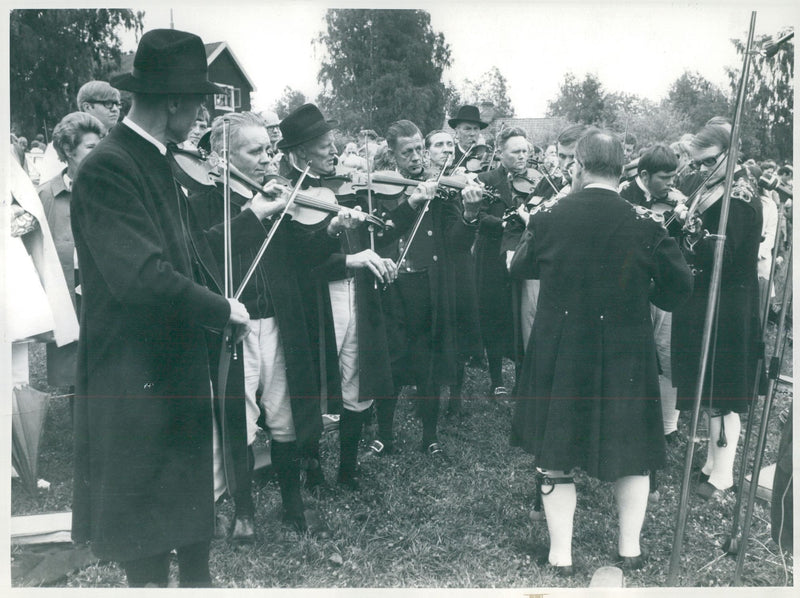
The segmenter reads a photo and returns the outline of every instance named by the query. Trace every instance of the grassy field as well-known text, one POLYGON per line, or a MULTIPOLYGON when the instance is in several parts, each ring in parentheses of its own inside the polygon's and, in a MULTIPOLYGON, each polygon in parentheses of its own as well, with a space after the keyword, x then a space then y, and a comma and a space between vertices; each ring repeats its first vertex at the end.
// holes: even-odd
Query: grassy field
MULTIPOLYGON (((329 484, 321 496, 307 498, 325 514, 333 531, 332 539, 322 541, 294 532, 280 522, 278 484, 268 475, 259 480, 255 492, 259 538, 252 546, 235 547, 220 538, 212 543, 211 568, 215 586, 270 588, 301 587, 467 587, 492 588, 587 587, 594 569, 609 564, 616 547, 616 517, 611 486, 579 474, 574 546, 577 575, 569 580, 556 577, 536 564, 536 555, 548 545, 546 523, 531 523, 533 459, 508 443, 512 402, 484 399, 489 379, 484 370, 468 368, 465 386, 466 414, 456 417, 441 415, 440 438, 450 458, 448 463, 433 462, 417 450, 422 430, 409 401, 400 401, 396 424, 399 453, 381 460, 362 453, 362 490, 355 494, 334 484, 338 455, 338 433, 329 431, 323 438, 323 461, 329 484)), ((679 586, 724 586, 732 584, 735 561, 720 549, 729 531, 735 497, 731 492, 724 500, 707 504, 691 498, 679 586)), ((12 487, 12 515, 67 510, 71 502, 72 442, 68 399, 56 398, 51 401, 39 459, 39 477, 50 481, 50 489, 31 497, 15 481, 12 487)), ((650 558, 644 569, 626 576, 626 587, 664 587, 671 552, 689 421, 683 415, 679 429, 684 439, 669 451, 667 469, 661 473, 660 500, 649 507, 642 537, 650 558)), ((769 535, 769 507, 759 503, 756 507, 743 581, 746 586, 792 586, 792 555, 781 554, 769 535)), ((124 587, 124 575, 115 564, 99 563, 71 574, 57 584, 70 587, 124 587)), ((792 401, 788 390, 781 384, 775 400, 765 463, 773 462, 779 434, 777 415, 792 401)), ((32 357, 32 384, 57 396, 65 390, 46 387, 42 346, 35 346, 32 357)), ((700 446, 694 460, 702 464, 706 446, 700 446)), ((791 376, 791 364, 788 356, 783 371, 791 376)), ((513 377, 512 368, 506 363, 507 382, 513 377)), ((226 503, 222 511, 232 517, 232 507, 226 503)), ((373 437, 374 428, 366 432, 367 441, 373 437)), ((12 560, 21 549, 12 548, 12 560)))

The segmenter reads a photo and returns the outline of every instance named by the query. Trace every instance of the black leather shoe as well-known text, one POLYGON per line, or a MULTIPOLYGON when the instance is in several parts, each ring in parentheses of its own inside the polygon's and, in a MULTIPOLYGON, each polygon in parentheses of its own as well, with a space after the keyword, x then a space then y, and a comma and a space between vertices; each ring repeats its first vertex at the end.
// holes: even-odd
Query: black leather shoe
POLYGON ((614 560, 613 564, 624 571, 640 570, 645 566, 648 556, 647 552, 642 548, 640 552, 640 555, 632 557, 624 557, 617 553, 614 560))
POLYGON ((540 547, 534 556, 534 560, 539 567, 544 571, 556 576, 564 578, 575 576, 575 569, 574 565, 560 566, 550 564, 549 559, 549 549, 542 547, 540 547))
POLYGON ((328 539, 331 535, 331 531, 321 514, 317 510, 308 508, 301 513, 292 513, 285 511, 283 515, 284 521, 288 523, 297 531, 302 533, 306 532, 319 539, 328 539))
POLYGON ((256 534, 253 519, 251 516, 246 515, 235 518, 228 540, 234 543, 253 543, 256 539, 256 534))
POLYGON ((339 471, 337 478, 337 483, 352 491, 356 491, 360 490, 360 485, 358 479, 352 474, 347 473, 339 471))
POLYGON ((394 453, 394 449, 392 444, 382 442, 381 440, 375 439, 368 446, 370 453, 376 456, 383 457, 394 453))

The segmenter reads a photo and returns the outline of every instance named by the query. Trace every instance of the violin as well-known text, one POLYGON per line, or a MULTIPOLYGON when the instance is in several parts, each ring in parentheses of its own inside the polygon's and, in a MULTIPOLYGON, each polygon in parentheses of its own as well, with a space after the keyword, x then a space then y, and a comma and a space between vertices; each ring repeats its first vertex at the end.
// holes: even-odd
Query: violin
POLYGON ((489 152, 490 148, 488 145, 482 144, 475 144, 470 148, 462 158, 464 168, 468 172, 481 172, 487 170, 491 163, 491 159, 487 159, 490 155, 494 157, 494 152, 489 152))
MULTIPOLYGON (((287 213, 300 224, 311 225, 319 223, 329 214, 348 213, 355 218, 369 222, 383 230, 387 226, 385 222, 371 214, 339 205, 335 195, 330 189, 321 187, 306 189, 298 192, 293 204, 287 213)), ((183 186, 191 190, 203 190, 214 186, 222 180, 224 164, 216 154, 176 148, 170 148, 171 163, 176 180, 183 186)), ((239 207, 243 207, 253 194, 263 191, 264 186, 253 180, 230 163, 231 189, 239 196, 246 199, 234 202, 239 207)), ((273 180, 280 184, 291 188, 292 184, 289 180, 278 175, 266 175, 265 184, 273 180)))
POLYGON ((527 199, 532 195, 538 184, 538 183, 542 176, 536 169, 528 168, 524 174, 520 173, 514 174, 510 182, 512 189, 516 194, 524 196, 527 199))
MULTIPOLYGON (((340 194, 346 194, 343 190, 352 189, 351 193, 369 188, 371 192, 391 198, 409 194, 423 181, 405 178, 395 171, 374 171, 369 178, 366 173, 353 171, 351 172, 324 177, 325 180, 343 180, 350 185, 340 187, 340 194)), ((462 190, 470 183, 468 178, 463 175, 441 176, 437 184, 450 189, 462 190)), ((494 193, 484 190, 484 194, 491 198, 498 199, 494 193)))

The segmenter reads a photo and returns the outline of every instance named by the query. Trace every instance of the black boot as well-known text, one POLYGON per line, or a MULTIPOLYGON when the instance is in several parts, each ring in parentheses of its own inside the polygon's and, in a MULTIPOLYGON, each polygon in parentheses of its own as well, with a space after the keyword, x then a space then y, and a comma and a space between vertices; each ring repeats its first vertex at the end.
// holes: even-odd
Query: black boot
POLYGON ((358 447, 361 437, 364 413, 343 409, 341 414, 339 430, 340 446, 340 461, 337 482, 354 491, 359 490, 359 483, 356 476, 358 447))
POLYGON ((394 452, 393 435, 393 424, 398 398, 398 392, 395 396, 391 397, 382 398, 375 400, 376 418, 378 426, 378 437, 370 443, 369 447, 373 454, 380 456, 385 456, 394 452))
POLYGON ((308 490, 312 492, 319 492, 325 486, 325 479, 323 470, 321 466, 320 450, 318 441, 312 443, 303 450, 302 459, 303 466, 306 474, 304 486, 308 490))
POLYGON ((300 531, 305 531, 306 527, 304 513, 305 509, 301 493, 300 472, 300 462, 296 442, 277 442, 273 440, 270 444, 272 466, 278 481, 281 495, 283 510, 283 519, 292 525, 300 531))
POLYGON ((237 478, 237 491, 234 497, 235 511, 235 516, 229 537, 230 541, 238 543, 246 543, 255 541, 256 537, 254 522, 254 507, 251 490, 254 465, 254 456, 251 444, 247 448, 247 462, 246 475, 237 478))

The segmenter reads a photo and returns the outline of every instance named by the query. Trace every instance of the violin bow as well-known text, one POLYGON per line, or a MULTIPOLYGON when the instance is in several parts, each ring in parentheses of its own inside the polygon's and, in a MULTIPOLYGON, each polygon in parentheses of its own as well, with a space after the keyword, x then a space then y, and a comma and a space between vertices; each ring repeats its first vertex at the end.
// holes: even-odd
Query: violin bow
POLYGON ((238 300, 253 274, 258 264, 262 258, 274 236, 280 224, 283 220, 286 214, 293 204, 300 190, 302 184, 310 169, 310 163, 309 162, 302 173, 293 189, 285 206, 278 217, 274 220, 268 233, 257 254, 248 269, 233 297, 238 300))
MULTIPOLYGON (((227 383, 231 359, 237 359, 236 339, 233 325, 228 323, 223 330, 217 378, 217 392, 218 396, 222 459, 224 477, 228 491, 231 495, 235 494, 237 486, 235 475, 235 468, 230 443, 226 410, 226 397, 227 383)), ((231 298, 232 286, 231 217, 230 212, 231 203, 230 172, 227 166, 229 158, 230 126, 228 119, 223 119, 223 146, 222 150, 224 159, 223 196, 223 229, 224 295, 226 299, 231 298)))
MULTIPOLYGON (((427 199, 415 222, 412 230, 407 240, 403 251, 397 262, 398 269, 406 257, 406 256, 420 226, 425 214, 428 210, 432 199, 427 199)), ((447 155, 442 168, 435 182, 438 184, 449 164, 450 160, 450 155, 447 155)))
POLYGON ((474 141, 467 150, 453 167, 454 171, 462 165, 462 164, 470 154, 477 144, 477 141, 474 141))
MULTIPOLYGON (((371 167, 368 149, 368 137, 366 131, 364 131, 364 137, 365 157, 367 164, 367 181, 371 181, 371 167)), ((371 184, 367 184, 367 208, 368 214, 373 215, 373 202, 371 184)), ((375 229, 374 225, 370 223, 368 227, 369 234, 370 248, 374 253, 375 250, 375 229)), ((374 284, 374 289, 377 290, 377 278, 373 280, 374 284)))

